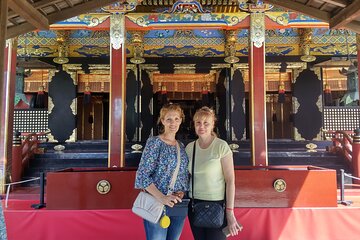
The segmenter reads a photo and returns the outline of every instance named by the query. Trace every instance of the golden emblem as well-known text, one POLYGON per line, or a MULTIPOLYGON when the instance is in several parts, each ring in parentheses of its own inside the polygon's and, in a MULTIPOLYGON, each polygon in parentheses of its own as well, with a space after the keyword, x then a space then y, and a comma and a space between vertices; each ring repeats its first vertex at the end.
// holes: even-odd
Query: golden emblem
POLYGON ((276 191, 279 192, 284 192, 286 189, 286 184, 285 180, 281 179, 276 179, 274 182, 273 186, 276 191))
POLYGON ((96 188, 98 192, 98 193, 102 194, 106 194, 110 192, 111 188, 111 187, 110 183, 106 180, 100 180, 97 184, 96 188))

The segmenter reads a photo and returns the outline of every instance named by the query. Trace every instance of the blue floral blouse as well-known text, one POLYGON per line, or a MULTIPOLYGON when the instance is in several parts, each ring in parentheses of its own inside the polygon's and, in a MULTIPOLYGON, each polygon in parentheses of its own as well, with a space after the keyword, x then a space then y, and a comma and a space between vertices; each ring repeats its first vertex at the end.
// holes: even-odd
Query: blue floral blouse
MULTIPOLYGON (((135 188, 140 189, 146 189, 152 182, 165 196, 168 192, 168 188, 175 169, 177 164, 177 147, 175 146, 169 145, 164 142, 157 136, 148 139, 146 145, 142 154, 138 169, 136 173, 135 188)), ((177 178, 175 182, 174 191, 183 191, 185 192, 189 190, 189 180, 188 163, 189 161, 183 144, 179 143, 180 147, 180 153, 181 159, 180 166, 177 178)))

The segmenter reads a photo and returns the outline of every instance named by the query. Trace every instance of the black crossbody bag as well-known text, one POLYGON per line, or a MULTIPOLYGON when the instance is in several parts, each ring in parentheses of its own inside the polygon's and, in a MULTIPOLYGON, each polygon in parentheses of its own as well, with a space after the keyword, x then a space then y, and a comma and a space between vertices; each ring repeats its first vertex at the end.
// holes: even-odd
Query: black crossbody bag
POLYGON ((224 220, 225 205, 225 201, 221 204, 217 202, 213 201, 204 201, 200 200, 194 203, 194 176, 195 160, 196 142, 195 140, 193 149, 192 168, 191 174, 192 184, 192 195, 191 199, 192 199, 193 222, 194 226, 198 227, 209 228, 219 228, 223 226, 224 220))

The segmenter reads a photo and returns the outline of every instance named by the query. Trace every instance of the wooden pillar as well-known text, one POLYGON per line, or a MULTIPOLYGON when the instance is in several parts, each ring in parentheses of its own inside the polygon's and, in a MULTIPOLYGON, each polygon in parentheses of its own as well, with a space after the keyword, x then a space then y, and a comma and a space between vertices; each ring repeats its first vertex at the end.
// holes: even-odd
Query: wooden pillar
POLYGON ((360 79, 359 75, 360 71, 360 34, 357 33, 356 35, 356 39, 357 53, 358 70, 358 87, 359 97, 358 104, 360 107, 360 79))
POLYGON ((111 74, 110 93, 109 126, 109 144, 108 167, 123 167, 125 162, 124 156, 125 138, 125 104, 126 98, 125 94, 126 84, 126 69, 125 40, 125 18, 123 14, 112 14, 110 18, 110 42, 111 51, 110 62, 111 74))
POLYGON ((7 25, 7 15, 8 9, 7 0, 0 0, 0 112, 0 171, 0 187, 1 185, 0 192, 3 193, 4 191, 3 185, 5 182, 5 173, 7 157, 6 144, 6 139, 7 141, 5 129, 6 123, 6 104, 7 74, 7 67, 5 67, 5 62, 6 64, 8 59, 7 55, 8 53, 5 48, 6 35, 7 25))
POLYGON ((257 8, 256 12, 252 12, 250 16, 250 20, 249 65, 250 87, 250 117, 251 151, 251 158, 253 166, 268 166, 267 141, 266 114, 265 93, 266 95, 265 74, 265 14, 263 10, 259 12, 257 8))
MULTIPOLYGON (((360 178, 360 129, 356 129, 355 132, 355 134, 353 138, 352 155, 352 161, 353 173, 354 177, 360 178)), ((356 179, 354 179, 354 184, 360 184, 360 181, 356 179)))

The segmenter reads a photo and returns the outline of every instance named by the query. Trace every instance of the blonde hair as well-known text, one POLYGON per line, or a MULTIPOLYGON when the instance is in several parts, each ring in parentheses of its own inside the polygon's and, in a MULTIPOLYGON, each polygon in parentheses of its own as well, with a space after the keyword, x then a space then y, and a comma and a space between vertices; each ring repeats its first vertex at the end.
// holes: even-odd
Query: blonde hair
MULTIPOLYGON (((217 119, 215 114, 214 110, 206 106, 204 106, 197 110, 194 115, 193 118, 194 123, 198 120, 208 118, 212 118, 214 123, 214 127, 215 129, 215 124, 217 119)), ((214 129, 212 129, 212 135, 217 136, 217 135, 214 131, 214 129)))
POLYGON ((160 111, 159 117, 157 121, 157 124, 160 124, 161 126, 159 132, 162 133, 163 133, 164 129, 162 124, 161 124, 161 120, 163 120, 168 112, 173 111, 178 112, 182 122, 184 121, 185 117, 184 113, 180 105, 178 104, 177 104, 170 103, 163 106, 160 111))

